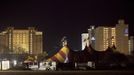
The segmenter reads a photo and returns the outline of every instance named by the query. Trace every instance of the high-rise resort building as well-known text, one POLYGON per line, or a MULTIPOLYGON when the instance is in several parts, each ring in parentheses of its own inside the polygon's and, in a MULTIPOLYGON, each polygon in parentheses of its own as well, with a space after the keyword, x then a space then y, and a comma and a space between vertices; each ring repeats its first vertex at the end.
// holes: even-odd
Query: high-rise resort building
MULTIPOLYGON (((127 54, 125 55, 131 54, 131 53, 133 49, 133 37, 128 35, 130 34, 129 33, 128 24, 125 24, 124 20, 120 20, 117 22, 119 23, 114 26, 100 26, 96 27, 92 26, 88 29, 88 35, 85 35, 89 37, 88 43, 89 42, 93 48, 99 51, 104 51, 109 47, 115 46, 117 51, 121 52, 119 53, 127 54)), ((83 47, 86 45, 82 44, 82 48, 83 47)), ((82 41, 83 39, 84 35, 83 37, 82 35, 82 41)), ((84 42, 83 40, 82 43, 84 42)))
POLYGON ((105 50, 109 47, 107 46, 111 46, 116 45, 116 37, 115 28, 113 27, 109 27, 99 26, 101 27, 97 27, 95 31, 95 46, 94 46, 96 50, 101 50, 99 51, 105 50))
POLYGON ((129 54, 129 50, 130 52, 129 48, 129 44, 128 46, 129 42, 129 37, 128 24, 125 24, 124 20, 119 20, 117 25, 116 23, 116 42, 117 50, 121 52, 122 53, 129 54))
POLYGON ((43 49, 43 35, 42 37, 43 33, 41 32, 34 29, 36 28, 32 27, 28 27, 28 29, 16 29, 13 27, 8 27, 6 30, 1 32, 0 35, 0 53, 19 54, 27 53, 30 54, 38 54, 42 53, 43 49))

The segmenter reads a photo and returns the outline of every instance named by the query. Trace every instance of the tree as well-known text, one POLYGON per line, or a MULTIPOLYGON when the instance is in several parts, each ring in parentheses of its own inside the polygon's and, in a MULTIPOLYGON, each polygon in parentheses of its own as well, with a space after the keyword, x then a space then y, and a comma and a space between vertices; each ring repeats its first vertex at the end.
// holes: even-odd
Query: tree
POLYGON ((47 52, 43 52, 43 53, 38 55, 37 58, 37 60, 38 62, 46 60, 46 56, 48 56, 47 52))

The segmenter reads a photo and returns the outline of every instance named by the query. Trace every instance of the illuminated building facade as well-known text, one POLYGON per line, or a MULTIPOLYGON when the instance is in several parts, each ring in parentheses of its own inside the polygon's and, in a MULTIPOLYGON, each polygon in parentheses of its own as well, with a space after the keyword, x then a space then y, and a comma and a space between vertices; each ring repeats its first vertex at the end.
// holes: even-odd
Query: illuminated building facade
POLYGON ((0 49, 1 53, 5 53, 18 54, 28 53, 29 54, 38 54, 42 53, 43 49, 43 43, 42 32, 36 31, 34 27, 30 27, 27 29, 15 29, 12 27, 8 27, 7 30, 4 31, 0 33, 0 40, 1 44, 0 42, 1 51, 0 49), (5 51, 6 49, 6 53, 5 51))
POLYGON ((131 36, 129 40, 129 54, 131 55, 134 50, 134 36, 131 36))
POLYGON ((83 49, 87 46, 85 45, 89 46, 89 38, 88 40, 89 36, 88 33, 82 33, 81 35, 82 39, 81 37, 82 45, 82 50, 85 50, 83 49))
POLYGON ((97 27, 95 33, 95 49, 98 50, 103 51, 107 49, 109 45, 110 46, 111 46, 115 45, 116 47, 116 39, 115 28, 113 27, 106 27, 100 26, 102 27, 97 27))
POLYGON ((117 39, 116 37, 117 44, 116 42, 117 50, 120 51, 121 53, 128 54, 129 54, 129 45, 128 47, 129 39, 128 28, 128 24, 125 24, 124 20, 119 20, 117 25, 116 23, 116 35, 117 39))
POLYGON ((93 26, 89 26, 92 28, 88 29, 88 33, 82 33, 81 36, 81 40, 82 44, 81 42, 82 50, 84 50, 85 46, 89 46, 89 44, 91 44, 93 48, 95 45, 95 27, 93 26))
MULTIPOLYGON (((132 37, 129 36, 128 28, 128 24, 125 24, 124 20, 120 20, 119 19, 118 24, 115 24, 117 25, 112 27, 104 26, 100 26, 96 27, 96 28, 91 26, 89 30, 88 28, 88 35, 89 39, 88 41, 92 46, 93 48, 97 50, 102 51, 106 50, 108 47, 108 46, 110 47, 115 46, 117 51, 119 51, 119 52, 127 55, 132 53, 131 52, 133 49, 133 41, 132 37)), ((82 45, 84 46, 83 43, 82 45)))
POLYGON ((89 42, 92 46, 94 49, 95 45, 95 26, 90 26, 90 30, 89 28, 88 30, 89 40, 90 38, 89 42))

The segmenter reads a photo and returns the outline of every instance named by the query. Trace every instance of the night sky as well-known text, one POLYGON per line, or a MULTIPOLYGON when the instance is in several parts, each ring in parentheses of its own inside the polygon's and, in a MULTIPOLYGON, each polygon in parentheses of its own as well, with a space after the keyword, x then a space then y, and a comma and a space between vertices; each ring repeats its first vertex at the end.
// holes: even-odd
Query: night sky
POLYGON ((69 45, 73 50, 77 50, 81 49, 81 33, 86 32, 88 28, 91 25, 95 25, 97 26, 102 25, 106 25, 113 26, 117 23, 118 19, 124 19, 130 26, 130 35, 133 35, 134 32, 132 30, 134 23, 134 7, 133 9, 134 3, 133 4, 132 0, 125 0, 127 1, 121 0, 80 0, 82 1, 76 0, 77 1, 70 0, 72 1, 66 0, 67 1, 61 0, 47 0, 49 1, 44 0, 40 1, 41 0, 26 0, 28 1, 20 0, 15 1, 11 0, 7 1, 8 0, 4 0, 0 1, 0 31, 4 30, 5 28, 9 26, 13 26, 17 28, 33 26, 37 27, 39 30, 44 32, 44 50, 53 50, 58 48, 60 44, 60 41, 63 36, 66 36, 68 40, 69 44, 69 45))

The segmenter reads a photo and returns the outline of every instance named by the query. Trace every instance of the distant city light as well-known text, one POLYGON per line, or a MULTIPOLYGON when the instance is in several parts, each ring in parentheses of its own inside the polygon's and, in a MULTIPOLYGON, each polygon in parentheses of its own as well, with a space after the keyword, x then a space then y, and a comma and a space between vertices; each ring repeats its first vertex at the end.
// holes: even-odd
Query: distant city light
POLYGON ((15 66, 17 65, 17 60, 13 60, 14 67, 15 66))

